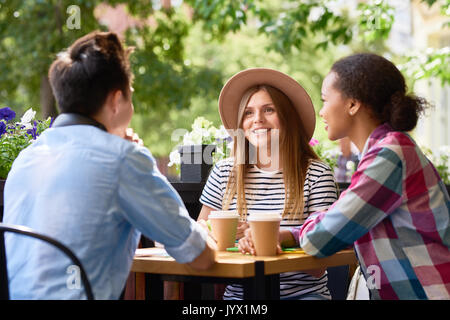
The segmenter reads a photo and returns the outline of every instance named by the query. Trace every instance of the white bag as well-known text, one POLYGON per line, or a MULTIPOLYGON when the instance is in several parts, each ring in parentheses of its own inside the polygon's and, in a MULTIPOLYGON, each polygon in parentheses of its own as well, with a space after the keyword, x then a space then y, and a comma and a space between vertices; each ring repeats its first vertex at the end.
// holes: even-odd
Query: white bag
POLYGON ((360 269, 360 265, 356 269, 351 281, 348 292, 347 296, 347 300, 370 300, 370 296, 369 291, 366 284, 366 281, 360 269))

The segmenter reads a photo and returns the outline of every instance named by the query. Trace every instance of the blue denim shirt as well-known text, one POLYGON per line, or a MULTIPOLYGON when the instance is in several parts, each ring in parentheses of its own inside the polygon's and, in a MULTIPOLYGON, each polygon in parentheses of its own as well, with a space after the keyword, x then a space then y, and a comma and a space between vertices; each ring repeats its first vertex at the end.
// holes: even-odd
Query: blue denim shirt
MULTIPOLYGON (((192 262, 205 248, 206 232, 190 218, 180 197, 158 170, 149 150, 89 125, 74 125, 48 129, 30 146, 20 153, 13 165, 6 182, 4 193, 4 223, 24 225, 57 239, 74 251, 86 270, 96 299, 117 299, 124 288, 141 232, 148 237, 165 245, 166 251, 180 263, 192 262)), ((11 299, 76 299, 85 298, 84 289, 70 260, 58 250, 38 240, 7 233, 5 237, 11 299)))

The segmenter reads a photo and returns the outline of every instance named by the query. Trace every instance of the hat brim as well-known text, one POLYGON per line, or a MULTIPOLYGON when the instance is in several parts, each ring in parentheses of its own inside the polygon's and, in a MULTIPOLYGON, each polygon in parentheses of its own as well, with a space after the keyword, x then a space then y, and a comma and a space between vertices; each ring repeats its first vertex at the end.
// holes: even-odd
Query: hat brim
POLYGON ((296 110, 301 120, 309 141, 312 137, 315 129, 316 117, 314 107, 310 97, 302 86, 295 80, 289 76, 279 71, 265 68, 253 68, 239 72, 229 79, 221 91, 219 98, 219 111, 222 122, 225 128, 230 131, 238 128, 238 113, 241 100, 245 92, 252 87, 259 85, 268 85, 278 89, 282 92, 289 98, 296 110))

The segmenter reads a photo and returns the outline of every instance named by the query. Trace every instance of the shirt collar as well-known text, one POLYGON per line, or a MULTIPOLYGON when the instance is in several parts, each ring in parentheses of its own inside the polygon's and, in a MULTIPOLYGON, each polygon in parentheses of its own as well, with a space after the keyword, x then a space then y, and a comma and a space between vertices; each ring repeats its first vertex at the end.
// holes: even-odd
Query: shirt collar
POLYGON ((387 122, 377 127, 370 135, 366 141, 363 150, 360 155, 360 159, 362 158, 371 147, 381 139, 386 136, 389 132, 394 131, 394 130, 387 122))
POLYGON ((52 127, 59 127, 75 125, 91 125, 96 127, 104 131, 107 131, 104 125, 93 119, 84 115, 73 113, 63 113, 57 116, 57 117, 52 124, 52 127))

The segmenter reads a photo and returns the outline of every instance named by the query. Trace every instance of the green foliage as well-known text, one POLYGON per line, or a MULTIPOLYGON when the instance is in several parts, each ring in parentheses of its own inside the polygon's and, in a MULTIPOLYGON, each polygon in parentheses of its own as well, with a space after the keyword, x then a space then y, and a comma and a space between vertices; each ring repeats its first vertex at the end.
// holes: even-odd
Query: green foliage
POLYGON ((222 0, 190 0, 186 1, 194 7, 194 21, 202 21, 204 31, 209 33, 214 37, 223 38, 224 34, 238 31, 246 24, 252 23, 257 26, 259 33, 267 35, 272 39, 268 49, 284 53, 290 53, 293 48, 302 49, 306 42, 316 39, 316 49, 327 49, 330 44, 347 44, 357 36, 363 41, 374 42, 381 38, 387 38, 394 20, 393 9, 385 0, 378 0, 359 4, 357 8, 358 19, 350 18, 345 10, 341 12, 332 9, 334 1, 330 0, 302 1, 293 0, 283 1, 268 1, 248 0, 244 1, 222 0), (353 28, 355 24, 357 28, 353 28))
POLYGON ((378 39, 387 39, 392 28, 394 21, 394 8, 388 4, 385 0, 373 0, 368 3, 358 3, 358 10, 362 13, 359 17, 359 24, 362 35, 364 40, 370 43, 375 41, 378 39))
MULTIPOLYGON (((441 15, 445 16, 450 17, 450 0, 423 0, 421 1, 426 3, 431 7, 436 3, 440 4, 440 11, 441 15)), ((449 28, 450 26, 450 19, 445 22, 444 21, 443 27, 445 28, 449 28)))
POLYGON ((232 0, 185 0, 186 3, 192 6, 194 14, 193 17, 194 22, 203 22, 203 26, 204 30, 211 33, 214 38, 224 39, 222 38, 230 32, 237 32, 241 27, 247 23, 248 13, 251 12, 261 15, 262 14, 255 5, 255 0, 249 0, 238 1, 232 0))
POLYGON ((328 164, 332 171, 334 171, 334 170, 337 165, 338 154, 333 152, 334 149, 329 149, 326 144, 321 143, 316 139, 310 139, 312 140, 308 143, 312 146, 312 148, 322 161, 323 161, 328 164))
POLYGON ((432 152, 429 148, 421 147, 421 148, 434 165, 438 173, 442 179, 445 184, 450 185, 450 146, 446 146, 444 145, 439 148, 436 152, 432 152))
POLYGON ((406 61, 403 64, 399 65, 399 69, 407 76, 414 81, 422 79, 435 77, 441 80, 442 87, 450 83, 450 47, 439 49, 435 49, 429 48, 425 53, 411 54, 405 56, 406 61))
MULTIPOLYGON (((217 126, 220 122, 217 111, 217 98, 224 81, 233 74, 245 68, 265 66, 282 70, 297 79, 311 95, 314 102, 319 105, 320 84, 332 61, 351 52, 348 48, 343 50, 339 47, 343 44, 378 52, 391 29, 393 21, 392 9, 386 0, 369 1, 359 5, 355 16, 351 16, 348 9, 335 9, 333 0, 184 0, 182 5, 168 10, 155 6, 158 1, 140 0, 114 0, 110 1, 90 0, 62 0, 38 1, 0 0, 0 63, 2 70, 0 77, 0 102, 21 111, 25 105, 39 105, 41 83, 57 53, 71 44, 75 39, 95 29, 107 30, 95 17, 94 10, 101 2, 111 5, 124 4, 129 13, 135 17, 153 23, 130 28, 126 34, 126 44, 137 47, 131 57, 132 66, 135 76, 133 101, 136 113, 132 124, 156 156, 166 154, 174 147, 169 137, 175 128, 187 128, 199 114, 213 120, 217 126), (66 23, 68 17, 67 8, 71 5, 78 5, 81 11, 81 29, 69 29, 66 23)), ((408 69, 415 70, 410 76, 417 78, 433 76, 440 77, 445 84, 449 82, 448 60, 449 52, 428 55, 427 63, 417 63, 417 58, 411 57, 408 69)), ((421 0, 431 6, 439 3, 442 14, 448 16, 450 0, 421 0)), ((322 134, 319 120, 316 134, 322 134)))
POLYGON ((192 97, 197 95, 210 96, 216 93, 220 88, 222 81, 222 75, 220 71, 210 67, 204 66, 187 65, 184 52, 184 41, 188 33, 187 23, 180 16, 180 20, 173 20, 164 22, 162 18, 156 30, 147 26, 140 29, 132 29, 127 33, 128 42, 136 48, 130 59, 135 77, 134 86, 135 91, 134 98, 136 113, 146 113, 151 110, 160 109, 169 110, 174 108, 178 110, 188 108, 192 97))
POLYGON ((54 59, 57 53, 69 45, 76 39, 88 32, 100 27, 93 14, 93 7, 102 1, 40 1, 2 0, 0 4, 0 62, 2 69, 0 76, 0 101, 8 104, 15 109, 19 109, 23 107, 17 99, 20 94, 26 91, 27 99, 26 104, 39 105, 39 96, 41 77, 46 75, 50 64, 54 59), (67 15, 66 10, 71 4, 79 5, 82 15, 81 29, 69 30, 66 23, 67 15))
POLYGON ((288 2, 288 10, 283 10, 277 14, 272 16, 264 15, 261 20, 263 23, 259 29, 260 33, 265 33, 271 36, 275 40, 270 48, 286 54, 291 52, 292 48, 302 49, 305 42, 312 40, 312 36, 316 36, 320 35, 320 41, 316 44, 316 48, 327 49, 329 44, 343 43, 344 44, 348 43, 352 38, 351 27, 351 22, 346 16, 335 14, 328 8, 326 0, 305 2, 292 1, 288 2))

